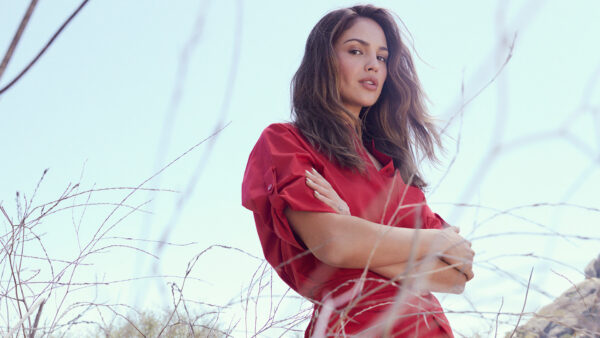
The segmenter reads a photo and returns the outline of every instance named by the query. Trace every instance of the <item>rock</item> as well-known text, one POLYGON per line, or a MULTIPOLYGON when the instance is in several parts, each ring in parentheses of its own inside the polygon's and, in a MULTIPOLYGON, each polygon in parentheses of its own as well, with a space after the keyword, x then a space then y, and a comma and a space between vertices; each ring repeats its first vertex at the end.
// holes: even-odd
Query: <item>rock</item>
POLYGON ((596 259, 591 261, 587 266, 584 271, 586 278, 600 278, 600 254, 596 259))
MULTIPOLYGON (((581 337, 600 338, 600 256, 589 263, 585 270, 586 279, 580 283, 566 291, 553 302, 539 310, 527 323, 519 327, 513 337, 526 338, 536 338, 557 337, 561 338, 572 337, 581 337)), ((509 332, 506 337, 510 336, 509 332)))

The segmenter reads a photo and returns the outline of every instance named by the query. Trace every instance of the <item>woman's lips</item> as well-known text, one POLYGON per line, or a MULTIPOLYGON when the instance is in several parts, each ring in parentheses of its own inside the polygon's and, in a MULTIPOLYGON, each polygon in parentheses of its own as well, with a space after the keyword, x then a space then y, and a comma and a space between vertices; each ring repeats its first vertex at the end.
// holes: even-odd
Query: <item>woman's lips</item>
POLYGON ((373 91, 377 90, 378 84, 376 79, 368 78, 366 79, 361 79, 359 82, 364 88, 368 90, 373 91))

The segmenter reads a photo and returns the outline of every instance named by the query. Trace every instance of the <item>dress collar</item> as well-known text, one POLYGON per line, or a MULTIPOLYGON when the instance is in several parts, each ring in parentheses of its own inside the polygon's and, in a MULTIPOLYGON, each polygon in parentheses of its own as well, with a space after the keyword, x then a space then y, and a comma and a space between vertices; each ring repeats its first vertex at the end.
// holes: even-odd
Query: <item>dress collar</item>
POLYGON ((395 170, 392 158, 388 155, 385 154, 381 152, 376 149, 374 140, 372 138, 371 140, 367 140, 363 143, 366 149, 382 164, 382 168, 381 170, 393 172, 395 170))

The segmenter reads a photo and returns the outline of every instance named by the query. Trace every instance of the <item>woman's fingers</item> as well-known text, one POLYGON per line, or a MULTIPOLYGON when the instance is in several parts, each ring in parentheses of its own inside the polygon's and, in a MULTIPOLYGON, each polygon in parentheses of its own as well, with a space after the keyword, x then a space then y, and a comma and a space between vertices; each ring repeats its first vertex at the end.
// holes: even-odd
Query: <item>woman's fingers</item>
POLYGON ((307 177, 306 179, 306 183, 309 187, 315 191, 319 192, 320 194, 329 197, 327 198, 331 198, 330 194, 326 187, 324 187, 313 180, 307 177))
POLYGON ((350 215, 349 209, 346 203, 340 200, 335 200, 323 195, 316 190, 315 191, 315 197, 320 200, 333 209, 339 214, 346 215, 350 215))
POLYGON ((306 181, 307 186, 315 192, 315 196, 318 197, 317 192, 322 198, 318 198, 322 201, 325 197, 330 203, 325 203, 333 207, 337 210, 340 204, 347 205, 335 192, 332 188, 327 188, 320 185, 309 178, 307 178, 306 181))
POLYGON ((313 190, 316 198, 320 200, 333 209, 339 214, 350 215, 349 207, 346 202, 341 199, 337 193, 329 183, 313 168, 311 171, 306 170, 305 173, 307 186, 313 190))
POLYGON ((334 201, 315 190, 314 195, 315 197, 329 206, 335 209, 336 209, 336 207, 334 201))
POLYGON ((331 187, 331 186, 328 181, 313 168, 310 169, 312 170, 306 170, 307 176, 320 185, 324 186, 325 187, 331 187))
POLYGON ((442 254, 439 259, 450 266, 451 266, 460 272, 464 275, 467 281, 471 280, 474 276, 472 268, 472 257, 468 258, 452 256, 447 254, 442 254))
POLYGON ((320 190, 319 192, 333 199, 339 197, 335 191, 329 183, 322 176, 312 169, 311 171, 305 170, 306 177, 307 179, 307 183, 312 183, 311 188, 320 190))
POLYGON ((324 196, 317 191, 315 191, 315 197, 320 200, 333 209, 339 214, 348 215, 350 215, 349 209, 347 205, 345 203, 341 203, 324 196))
POLYGON ((457 269, 464 274, 467 279, 467 281, 473 278, 472 263, 475 254, 471 247, 471 242, 458 235, 457 227, 448 227, 441 231, 438 241, 436 242, 434 251, 443 261, 457 269))
POLYGON ((469 281, 474 277, 474 274, 472 270, 472 266, 470 263, 469 265, 462 268, 461 271, 465 276, 468 282, 469 281))
POLYGON ((472 261, 470 261, 470 262, 462 266, 462 268, 460 269, 467 278, 467 281, 470 281, 474 276, 474 274, 472 268, 472 261))

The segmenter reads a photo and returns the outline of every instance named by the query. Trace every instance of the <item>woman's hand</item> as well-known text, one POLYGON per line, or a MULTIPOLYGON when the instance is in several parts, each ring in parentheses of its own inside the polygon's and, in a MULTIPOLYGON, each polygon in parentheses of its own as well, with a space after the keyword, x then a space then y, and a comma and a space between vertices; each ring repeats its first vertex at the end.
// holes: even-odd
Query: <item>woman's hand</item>
POLYGON ((472 264, 474 253, 470 247, 471 243, 458 235, 459 229, 456 227, 449 227, 442 230, 428 230, 433 232, 433 240, 429 240, 430 256, 415 260, 411 265, 407 262, 396 263, 392 265, 372 268, 371 270, 379 274, 392 280, 398 280, 398 278, 411 278, 416 279, 415 287, 427 291, 459 294, 463 292, 466 283, 473 278, 472 264), (411 270, 407 271, 409 265, 411 270))
POLYGON ((328 181, 326 181, 313 167, 311 171, 306 170, 305 173, 307 186, 314 190, 314 194, 316 198, 323 202, 327 205, 334 209, 338 214, 345 215, 350 215, 350 211, 348 206, 346 202, 340 198, 336 191, 333 188, 328 181))
POLYGON ((472 279, 474 275, 472 269, 472 264, 474 256, 474 252, 471 247, 471 242, 465 239, 459 235, 459 228, 452 226, 439 231, 437 238, 432 241, 432 252, 436 254, 440 260, 462 272, 468 281, 472 279))

